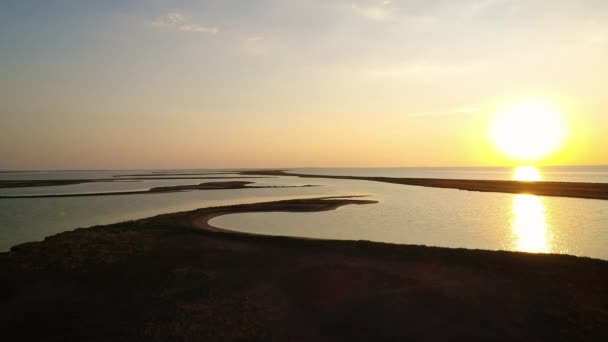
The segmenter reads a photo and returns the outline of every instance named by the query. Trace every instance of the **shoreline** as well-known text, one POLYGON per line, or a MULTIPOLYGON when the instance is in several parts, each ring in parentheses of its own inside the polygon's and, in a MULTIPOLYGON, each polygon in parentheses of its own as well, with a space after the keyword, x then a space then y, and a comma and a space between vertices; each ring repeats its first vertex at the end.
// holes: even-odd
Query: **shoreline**
POLYGON ((241 175, 292 176, 303 178, 315 178, 357 180, 380 182, 393 184, 439 188, 463 190, 468 191, 505 193, 518 194, 531 194, 541 196, 559 197, 602 200, 608 200, 608 183, 564 182, 547 182, 543 181, 533 182, 522 181, 492 180, 448 179, 424 178, 369 177, 363 176, 314 175, 309 174, 291 173, 287 170, 254 170, 240 172, 241 175))

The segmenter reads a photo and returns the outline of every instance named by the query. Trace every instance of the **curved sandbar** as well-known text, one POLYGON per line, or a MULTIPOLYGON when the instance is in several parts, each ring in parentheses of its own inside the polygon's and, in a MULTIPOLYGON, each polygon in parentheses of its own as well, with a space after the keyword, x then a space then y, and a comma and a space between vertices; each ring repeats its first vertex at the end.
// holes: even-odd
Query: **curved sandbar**
POLYGON ((6 340, 157 341, 239 340, 244 341, 384 341, 407 340, 510 341, 605 340, 608 331, 608 262, 569 256, 441 248, 352 241, 321 240, 252 235, 201 228, 201 222, 212 215, 248 211, 297 211, 328 210, 337 205, 362 203, 354 199, 326 198, 295 200, 208 208, 62 233, 38 242, 16 246, 8 253, 0 253, 0 291, 2 335, 6 340))
POLYGON ((225 231, 239 234, 248 234, 225 229, 213 226, 208 222, 213 218, 229 214, 246 213, 273 212, 314 212, 331 211, 343 206, 356 204, 358 205, 379 203, 379 201, 355 199, 366 196, 331 196, 306 199, 299 199, 238 205, 203 209, 188 213, 188 219, 181 221, 191 227, 213 231, 225 231))
POLYGON ((317 185, 287 186, 249 186, 250 184, 254 184, 254 182, 241 181, 228 181, 226 182, 210 182, 192 185, 184 185, 157 187, 151 188, 147 190, 135 191, 99 192, 93 193, 55 194, 27 195, 0 195, 0 199, 47 198, 76 197, 114 196, 119 195, 131 195, 152 194, 169 193, 198 190, 220 190, 243 189, 272 188, 312 187, 317 185))
POLYGON ((293 176, 304 178, 318 178, 339 179, 372 181, 396 184, 428 187, 456 189, 461 190, 485 192, 513 193, 518 194, 531 194, 543 196, 563 197, 608 200, 608 183, 563 182, 550 182, 540 181, 536 182, 514 181, 488 180, 446 179, 422 178, 371 177, 359 176, 314 175, 307 174, 293 173, 284 170, 257 170, 255 171, 244 171, 239 174, 246 175, 293 176))

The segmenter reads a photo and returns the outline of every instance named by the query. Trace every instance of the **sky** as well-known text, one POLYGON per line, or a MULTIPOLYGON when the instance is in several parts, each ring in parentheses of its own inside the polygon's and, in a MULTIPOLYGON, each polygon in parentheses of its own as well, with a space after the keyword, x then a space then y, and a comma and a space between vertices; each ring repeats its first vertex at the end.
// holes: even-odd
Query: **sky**
POLYGON ((608 75, 608 2, 603 0, 574 1, 534 0, 419 0, 415 1, 299 0, 117 1, 5 0, 0 3, 0 169, 73 169, 350 167, 465 166, 511 165, 518 162, 498 153, 487 135, 494 114, 512 103, 531 98, 544 100, 560 110, 568 120, 569 136, 564 148, 538 162, 551 165, 608 165, 608 99, 605 81, 608 75))

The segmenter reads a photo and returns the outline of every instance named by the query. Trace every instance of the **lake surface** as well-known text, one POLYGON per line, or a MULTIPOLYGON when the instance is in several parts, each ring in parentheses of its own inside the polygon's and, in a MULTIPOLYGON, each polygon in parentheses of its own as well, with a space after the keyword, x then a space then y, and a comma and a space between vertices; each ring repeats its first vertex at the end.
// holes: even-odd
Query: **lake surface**
MULTIPOLYGON (((47 236, 71 229, 147 217, 159 214, 212 206, 331 195, 368 195, 379 204, 341 207, 337 211, 313 213, 277 213, 233 214, 212 219, 211 224, 223 228, 262 234, 373 241, 436 246, 552 253, 562 253, 608 259, 608 201, 476 192, 408 186, 375 182, 314 178, 276 177, 272 178, 241 178, 262 185, 297 185, 316 184, 320 187, 221 190, 120 196, 21 199, 0 199, 0 250, 6 250, 18 243, 40 240, 47 236)), ((513 168, 384 168, 380 169, 294 169, 298 173, 367 176, 484 179, 513 179, 513 168)), ((1 195, 77 193, 140 190, 160 186, 194 184, 215 180, 147 180, 139 182, 95 183, 48 187, 0 189, 1 195)), ((608 182, 608 167, 557 167, 539 169, 541 180, 559 181, 608 182)), ((115 175, 146 173, 151 171, 97 171, 91 172, 0 173, 0 179, 45 179, 110 178, 115 175)), ((208 170, 181 170, 180 172, 212 172, 208 170)))

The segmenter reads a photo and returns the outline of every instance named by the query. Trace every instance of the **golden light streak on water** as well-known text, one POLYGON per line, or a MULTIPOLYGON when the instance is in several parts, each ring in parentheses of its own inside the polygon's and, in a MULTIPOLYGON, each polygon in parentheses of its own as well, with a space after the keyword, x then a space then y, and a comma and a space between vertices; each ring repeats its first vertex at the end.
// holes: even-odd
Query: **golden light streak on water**
POLYGON ((537 196, 525 194, 520 194, 515 196, 513 203, 513 213, 512 230, 515 237, 514 250, 527 252, 540 253, 546 253, 551 252, 551 246, 548 237, 550 228, 546 222, 545 209, 541 199, 537 196))

